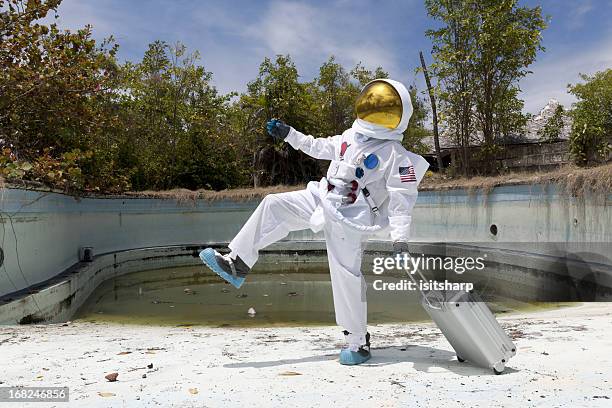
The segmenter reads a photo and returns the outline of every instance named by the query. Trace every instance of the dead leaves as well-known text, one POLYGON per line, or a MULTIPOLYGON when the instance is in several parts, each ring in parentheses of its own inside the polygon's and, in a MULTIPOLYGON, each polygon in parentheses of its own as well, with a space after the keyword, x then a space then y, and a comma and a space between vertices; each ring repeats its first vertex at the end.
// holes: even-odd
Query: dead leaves
POLYGON ((284 371, 279 374, 279 376, 297 376, 302 375, 301 373, 293 371, 284 371))

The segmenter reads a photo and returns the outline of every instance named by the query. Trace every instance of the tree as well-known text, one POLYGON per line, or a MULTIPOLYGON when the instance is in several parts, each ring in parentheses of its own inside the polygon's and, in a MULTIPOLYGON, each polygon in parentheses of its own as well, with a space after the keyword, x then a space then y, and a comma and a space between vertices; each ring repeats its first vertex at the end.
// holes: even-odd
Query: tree
POLYGON ((428 152, 428 148, 422 141, 423 139, 432 135, 432 131, 425 127, 425 122, 428 116, 428 112, 424 100, 418 97, 418 89, 414 86, 409 86, 409 91, 413 107, 413 113, 410 119, 407 129, 403 132, 404 138, 401 144, 408 149, 416 153, 423 154, 428 152))
POLYGON ((541 141, 548 142, 553 142, 559 140, 562 131, 564 126, 564 119, 565 113, 564 109, 562 105, 558 105, 555 110, 553 114, 547 121, 544 126, 538 131, 538 135, 541 141))
POLYGON ((375 79, 381 79, 388 78, 389 74, 381 67, 377 67, 374 71, 368 70, 360 61, 350 72, 351 76, 358 82, 359 90, 365 86, 368 83, 375 79))
POLYGON ((266 57, 260 66, 259 76, 248 84, 246 94, 242 95, 239 103, 247 116, 258 118, 254 122, 260 124, 248 136, 252 150, 253 183, 256 187, 277 184, 293 184, 309 180, 321 172, 315 160, 293 149, 285 143, 274 144, 271 138, 266 134, 265 123, 268 119, 277 118, 306 133, 317 134, 317 110, 314 94, 314 83, 300 83, 297 69, 289 55, 278 55, 274 61, 266 57))
POLYGON ((91 37, 91 27, 87 26, 75 32, 59 29, 55 23, 45 24, 41 21, 59 6, 62 0, 0 0, 0 92, 0 137, 5 153, 5 165, 21 162, 26 170, 16 175, 69 188, 84 188, 95 185, 105 188, 126 188, 125 180, 117 171, 114 160, 101 150, 109 144, 104 132, 117 118, 112 108, 117 70, 115 59, 117 47, 111 38, 99 44, 91 37), (95 161, 104 164, 96 173, 81 172, 81 167, 91 166, 95 161))
POLYGON ((468 173, 468 161, 467 148, 471 145, 474 126, 473 108, 475 104, 473 91, 474 85, 474 74, 472 70, 471 63, 476 53, 475 39, 473 33, 476 23, 474 13, 464 14, 468 6, 467 1, 443 0, 426 0, 425 4, 429 16, 441 21, 444 25, 436 30, 427 30, 426 35, 432 39, 433 43, 432 55, 434 59, 432 66, 433 73, 437 77, 442 110, 439 117, 445 124, 449 135, 457 146, 461 147, 462 158, 461 163, 464 174, 468 173))
POLYGON ((442 23, 442 27, 425 32, 433 41, 434 72, 442 89, 440 94, 444 111, 441 115, 458 145, 462 147, 463 170, 466 174, 469 169, 467 149, 477 135, 481 135, 481 141, 487 151, 494 151, 498 138, 522 130, 525 120, 521 112, 523 103, 518 97, 518 81, 529 73, 528 66, 534 62, 537 52, 543 50, 540 33, 547 26, 539 7, 518 7, 518 0, 426 0, 426 7, 429 15, 442 23))
POLYGON ((100 130, 102 124, 109 120, 101 104, 91 103, 108 96, 107 91, 112 88, 116 67, 114 59, 117 46, 106 47, 112 43, 112 38, 99 47, 91 37, 91 28, 87 26, 76 32, 60 31, 55 24, 43 25, 36 22, 58 7, 60 1, 26 1, 0 1, 0 8, 8 7, 8 11, 3 13, 0 29, 0 124, 0 136, 11 144, 18 154, 28 157, 36 151, 48 147, 63 151, 76 147, 87 147, 87 138, 100 130))
POLYGON ((579 100, 574 104, 572 113, 573 123, 570 138, 570 151, 578 164, 584 165, 606 156, 611 151, 610 141, 612 137, 612 69, 607 69, 590 76, 582 74, 581 77, 584 82, 568 86, 570 91, 579 100))
POLYGON ((546 22, 542 14, 541 7, 518 7, 518 0, 479 0, 470 3, 477 17, 475 30, 476 52, 472 63, 475 79, 475 108, 478 128, 483 134, 484 144, 490 145, 495 143, 495 138, 503 132, 522 130, 521 122, 523 102, 518 97, 518 81, 529 73, 528 67, 535 61, 537 52, 544 49, 541 44, 541 31, 546 28, 546 22), (502 126, 508 123, 512 124, 508 130, 502 126))
POLYGON ((222 189, 240 185, 243 180, 240 161, 236 159, 239 147, 234 144, 231 135, 228 104, 231 95, 220 95, 210 83, 213 75, 197 63, 200 58, 198 52, 188 53, 186 48, 181 42, 171 46, 164 42, 157 41, 150 44, 141 62, 137 64, 127 62, 122 68, 123 77, 121 105, 122 117, 121 128, 117 129, 117 138, 122 140, 122 163, 132 168, 132 183, 137 188, 150 188, 165 189, 174 187, 222 189))
POLYGON ((346 71, 341 65, 336 62, 333 56, 319 68, 319 75, 315 80, 317 92, 316 98, 321 107, 321 113, 319 121, 320 134, 325 135, 336 135, 351 127, 354 116, 354 109, 355 99, 360 90, 358 86, 351 82, 351 74, 346 71))

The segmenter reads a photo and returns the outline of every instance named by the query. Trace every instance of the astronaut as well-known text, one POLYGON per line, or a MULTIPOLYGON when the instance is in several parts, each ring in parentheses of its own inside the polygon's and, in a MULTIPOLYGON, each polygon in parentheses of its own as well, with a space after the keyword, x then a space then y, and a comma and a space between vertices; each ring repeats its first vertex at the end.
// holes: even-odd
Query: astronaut
POLYGON ((407 253, 412 213, 417 197, 417 188, 428 167, 428 163, 420 156, 407 150, 400 144, 412 113, 412 105, 409 93, 403 84, 390 79, 377 79, 365 85, 356 102, 355 111, 357 117, 351 128, 338 135, 326 138, 317 138, 303 134, 279 120, 273 119, 267 123, 267 131, 276 140, 282 140, 314 158, 331 161, 326 177, 318 181, 311 181, 304 190, 269 195, 265 197, 237 235, 229 244, 229 254, 223 255, 211 248, 207 248, 200 253, 201 260, 213 271, 237 288, 241 286, 253 265, 257 262, 259 250, 286 237, 289 232, 311 228, 315 232, 324 231, 331 279, 336 321, 343 330, 348 347, 341 349, 339 362, 346 365, 360 364, 370 359, 370 338, 367 327, 366 283, 361 271, 362 243, 370 236, 390 236, 395 254, 407 253))

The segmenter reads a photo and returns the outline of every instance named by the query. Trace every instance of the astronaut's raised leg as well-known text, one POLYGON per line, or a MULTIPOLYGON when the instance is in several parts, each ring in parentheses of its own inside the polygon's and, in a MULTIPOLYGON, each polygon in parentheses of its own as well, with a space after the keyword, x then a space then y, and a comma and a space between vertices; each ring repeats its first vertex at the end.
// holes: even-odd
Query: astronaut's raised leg
POLYGON ((306 229, 310 226, 309 220, 317 205, 316 199, 309 190, 298 191, 267 195, 261 202, 245 224, 229 245, 231 251, 230 255, 222 255, 211 248, 207 248, 200 253, 200 257, 207 266, 225 280, 238 288, 242 285, 249 271, 257 261, 259 250, 287 236, 289 232, 306 229))
POLYGON ((317 205, 315 197, 308 189, 299 191, 267 195, 229 245, 233 256, 238 255, 251 269, 257 261, 259 250, 287 236, 289 232, 294 231, 308 229, 310 225, 309 221, 317 205))

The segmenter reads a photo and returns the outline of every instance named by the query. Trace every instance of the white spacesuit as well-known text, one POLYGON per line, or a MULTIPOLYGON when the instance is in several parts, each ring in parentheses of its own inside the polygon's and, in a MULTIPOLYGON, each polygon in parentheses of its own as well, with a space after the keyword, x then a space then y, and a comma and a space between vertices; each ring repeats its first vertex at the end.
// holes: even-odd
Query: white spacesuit
POLYGON ((270 122, 271 135, 280 128, 281 137, 294 148, 318 159, 331 160, 327 175, 319 181, 309 182, 305 190, 267 195, 230 244, 231 255, 222 256, 211 250, 200 256, 217 274, 221 268, 225 272, 220 275, 237 286, 241 285, 247 271, 257 262, 259 250, 287 236, 288 232, 310 228, 315 232, 323 230, 325 234, 337 324, 344 328, 349 347, 341 353, 340 362, 344 364, 358 364, 369 359, 369 337, 366 326, 367 319, 366 286, 361 270, 362 243, 369 235, 388 233, 394 243, 406 243, 409 239, 413 208, 417 198, 417 187, 428 167, 427 162, 420 156, 406 150, 400 143, 413 110, 409 93, 401 83, 381 78, 366 85, 356 103, 357 118, 352 126, 341 135, 325 138, 315 138, 304 134, 279 122, 270 122))

